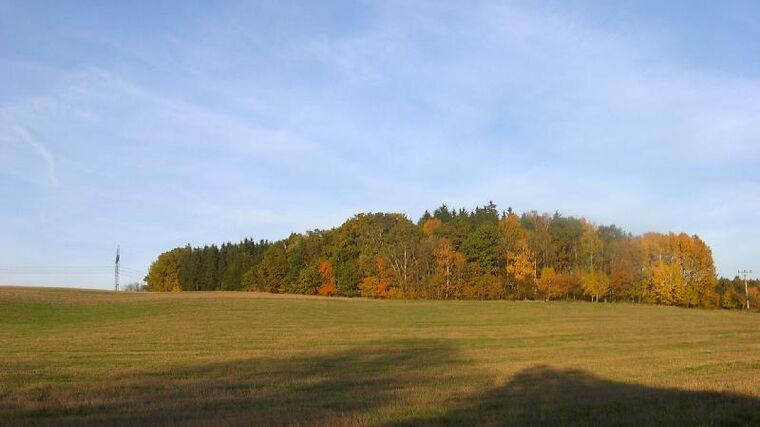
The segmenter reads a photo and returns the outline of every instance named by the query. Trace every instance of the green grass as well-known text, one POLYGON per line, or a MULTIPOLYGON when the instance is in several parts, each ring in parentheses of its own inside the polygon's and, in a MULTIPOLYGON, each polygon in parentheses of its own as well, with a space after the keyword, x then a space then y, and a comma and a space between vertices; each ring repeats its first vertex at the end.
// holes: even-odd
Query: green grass
POLYGON ((253 425, 556 425, 760 425, 760 314, 701 310, 620 304, 449 301, 377 301, 233 293, 133 294, 56 289, 0 288, 0 424, 19 425, 253 425))

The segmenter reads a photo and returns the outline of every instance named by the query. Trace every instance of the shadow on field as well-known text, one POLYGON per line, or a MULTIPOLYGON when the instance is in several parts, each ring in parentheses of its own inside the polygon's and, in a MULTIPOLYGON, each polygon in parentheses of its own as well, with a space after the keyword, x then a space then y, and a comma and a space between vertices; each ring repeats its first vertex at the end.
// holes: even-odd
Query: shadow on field
POLYGON ((250 359, 167 370, 92 382, 85 387, 74 384, 58 384, 37 395, 0 396, 0 418, 9 424, 48 425, 493 425, 760 425, 760 400, 738 395, 653 388, 609 381, 582 371, 533 367, 517 374, 505 385, 472 394, 461 394, 462 389, 488 383, 488 373, 474 369, 451 347, 438 341, 340 352, 318 357, 250 359))
POLYGON ((69 384, 52 384, 27 396, 17 394, 11 407, 2 401, 8 397, 0 395, 0 426, 9 419, 11 424, 42 425, 332 425, 378 424, 378 409, 391 404, 403 408, 412 388, 419 387, 429 392, 436 389, 436 383, 445 381, 446 371, 463 363, 449 346, 436 342, 422 342, 346 351, 326 355, 289 358, 256 358, 172 369, 88 382, 86 387, 69 384))
POLYGON ((415 419, 386 424, 415 426, 464 425, 504 426, 540 425, 551 426, 555 425, 572 426, 605 425, 653 426, 672 425, 697 426, 701 425, 740 426, 760 426, 760 399, 744 396, 724 393, 657 388, 610 381, 579 370, 557 370, 542 365, 524 370, 517 374, 504 386, 467 398, 464 406, 446 411, 443 415, 425 419, 415 419))

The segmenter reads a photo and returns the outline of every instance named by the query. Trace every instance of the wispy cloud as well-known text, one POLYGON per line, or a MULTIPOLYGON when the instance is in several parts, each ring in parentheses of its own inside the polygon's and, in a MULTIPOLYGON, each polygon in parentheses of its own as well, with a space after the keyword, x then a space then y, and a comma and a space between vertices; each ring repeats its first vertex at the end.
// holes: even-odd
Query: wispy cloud
POLYGON ((58 186, 59 182, 56 172, 56 164, 55 159, 51 152, 28 131, 24 127, 17 126, 15 129, 16 133, 20 136, 22 141, 32 147, 43 159, 47 165, 47 177, 50 184, 54 187, 58 186))
POLYGON ((8 118, 4 113, 1 127, 2 131, 2 136, 0 136, 0 141, 4 141, 7 144, 19 144, 27 147, 33 151, 45 164, 46 174, 46 180, 51 187, 57 187, 59 184, 56 168, 56 161, 54 156, 49 149, 32 134, 32 133, 22 126, 12 122, 12 119, 8 118))

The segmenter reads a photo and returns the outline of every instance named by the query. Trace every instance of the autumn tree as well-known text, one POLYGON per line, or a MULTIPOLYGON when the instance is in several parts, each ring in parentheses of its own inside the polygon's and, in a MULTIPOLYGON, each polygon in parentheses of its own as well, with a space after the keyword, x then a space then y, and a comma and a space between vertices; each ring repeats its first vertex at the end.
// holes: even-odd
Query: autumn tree
POLYGON ((643 255, 641 289, 641 297, 649 303, 672 305, 713 307, 720 304, 720 300, 715 290, 717 283, 712 257, 709 248, 696 236, 689 236, 684 233, 674 234, 647 233, 639 239, 643 255))
POLYGON ((522 225, 519 217, 511 210, 501 218, 498 224, 498 228, 501 238, 501 244, 503 253, 506 253, 515 249, 519 242, 525 242, 527 238, 526 232, 522 225))
POLYGON ((683 303, 685 299, 685 286, 684 281, 677 264, 673 263, 669 263, 663 260, 657 260, 648 270, 648 279, 649 283, 647 295, 650 301, 657 303, 668 305, 683 303))
POLYGON ((386 298, 393 294, 390 291, 389 269, 387 265, 387 261, 382 257, 377 257, 375 261, 375 269, 374 274, 364 277, 361 282, 360 285, 361 296, 372 298, 386 298))
POLYGON ((481 291, 481 299, 490 299, 488 300, 502 299, 506 297, 501 281, 495 274, 485 274, 478 276, 477 283, 480 293, 481 291))
POLYGON ((280 244, 272 244, 266 251, 261 262, 257 267, 256 279, 258 283, 258 287, 263 290, 269 292, 276 293, 285 291, 285 280, 287 273, 287 258, 284 245, 280 244))
POLYGON ((689 257, 685 270, 684 270, 688 296, 689 305, 705 307, 716 307, 719 303, 719 297, 716 291, 717 281, 715 268, 710 248, 697 236, 690 236, 691 241, 689 257))
POLYGON ((624 261, 613 261, 611 264, 609 277, 610 289, 610 294, 616 298, 625 298, 635 295, 636 273, 634 265, 631 264, 624 261))
POLYGON ((317 291, 318 295, 324 296, 328 296, 335 295, 336 289, 332 263, 328 260, 325 259, 320 261, 317 269, 322 279, 321 283, 317 291))
POLYGON ((541 272, 541 276, 536 282, 539 295, 540 295, 547 300, 558 298, 566 294, 566 288, 563 284, 561 275, 557 273, 553 267, 544 267, 541 272))
POLYGON ((589 270, 582 275, 582 285, 584 294, 591 297, 592 302, 599 302, 600 297, 605 297, 609 291, 609 278, 604 272, 600 271, 589 270))
POLYGON ((464 255, 456 251, 450 241, 445 238, 440 238, 434 250, 436 269, 436 278, 439 285, 439 298, 445 299, 456 298, 461 288, 461 278, 465 263, 464 255))
POLYGON ((526 240, 534 258, 535 275, 538 275, 538 271, 545 266, 550 266, 554 258, 554 247, 551 235, 551 217, 545 214, 540 214, 535 211, 531 211, 522 215, 521 222, 526 231, 526 240))
POLYGON ((443 223, 438 219, 433 218, 429 218, 423 222, 421 227, 423 234, 427 237, 431 237, 434 233, 443 223))
POLYGON ((146 277, 147 287, 148 291, 175 292, 181 291, 180 278, 180 266, 182 258, 186 253, 186 249, 182 248, 178 248, 161 254, 152 264, 146 277))
POLYGON ((587 222, 583 222, 583 231, 580 242, 581 250, 581 255, 586 264, 582 267, 586 269, 593 270, 601 267, 601 261, 602 241, 597 232, 597 228, 592 224, 587 222))
POLYGON ((398 294, 394 293, 396 297, 402 296, 408 293, 411 284, 410 282, 413 275, 412 269, 416 265, 421 238, 422 238, 420 229, 416 226, 403 215, 397 215, 392 218, 392 222, 382 237, 378 253, 383 256, 394 275, 396 280, 398 294))
POLYGON ((516 298, 532 298, 535 293, 535 288, 536 274, 534 256, 532 252, 525 241, 521 241, 516 244, 513 250, 507 252, 506 256, 507 260, 506 271, 509 282, 516 298))

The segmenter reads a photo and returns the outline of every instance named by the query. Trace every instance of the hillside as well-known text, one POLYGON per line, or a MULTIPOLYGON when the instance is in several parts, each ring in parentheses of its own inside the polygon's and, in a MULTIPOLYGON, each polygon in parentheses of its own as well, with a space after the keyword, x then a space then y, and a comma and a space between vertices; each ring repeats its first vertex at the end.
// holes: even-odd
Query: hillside
POLYGON ((348 299, 233 292, 135 293, 30 288, 0 288, 0 419, 9 424, 60 425, 241 425, 256 424, 361 425, 554 424, 699 425, 760 423, 760 316, 750 313, 627 304, 595 304, 576 302, 448 301, 348 299))

